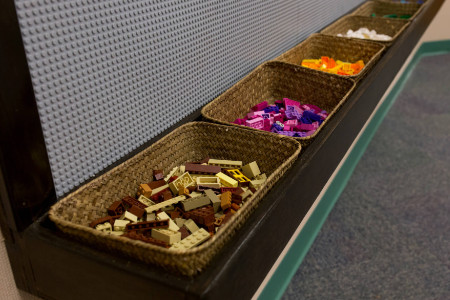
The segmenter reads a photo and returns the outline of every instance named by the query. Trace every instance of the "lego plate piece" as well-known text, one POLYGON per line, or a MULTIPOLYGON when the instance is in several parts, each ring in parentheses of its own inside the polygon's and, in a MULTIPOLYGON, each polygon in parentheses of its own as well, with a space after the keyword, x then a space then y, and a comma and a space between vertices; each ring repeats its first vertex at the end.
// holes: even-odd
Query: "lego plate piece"
POLYGON ((201 244, 210 238, 210 235, 205 229, 201 228, 184 239, 178 242, 173 244, 170 248, 172 250, 183 250, 190 249, 201 244))

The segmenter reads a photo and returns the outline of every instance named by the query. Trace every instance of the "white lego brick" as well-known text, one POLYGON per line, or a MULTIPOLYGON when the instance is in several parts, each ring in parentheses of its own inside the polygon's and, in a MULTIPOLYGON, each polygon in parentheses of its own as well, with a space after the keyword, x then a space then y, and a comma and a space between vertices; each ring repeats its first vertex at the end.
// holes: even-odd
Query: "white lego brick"
POLYGON ((156 214, 154 213, 147 213, 146 220, 147 221, 152 221, 156 220, 156 214))
POLYGON ((178 227, 182 227, 187 220, 182 218, 175 218, 174 220, 178 227))
POLYGON ((170 217, 165 212, 161 212, 156 215, 158 221, 159 220, 164 220, 168 219, 169 221, 169 225, 168 229, 173 231, 175 232, 179 230, 180 229, 170 217))
POLYGON ((198 208, 202 206, 208 205, 210 203, 210 199, 206 196, 200 196, 202 197, 189 198, 181 202, 182 208, 183 206, 184 211, 189 211, 198 208))
POLYGON ((186 199, 187 197, 184 195, 180 196, 178 196, 173 198, 148 207, 146 208, 145 209, 147 213, 152 213, 164 208, 167 207, 171 206, 180 202, 181 201, 186 199))
POLYGON ((130 221, 128 220, 115 220, 114 225, 114 231, 124 231, 126 227, 126 225, 130 223, 130 221))
POLYGON ((251 179, 252 179, 261 173, 256 161, 254 161, 242 167, 242 173, 247 177, 251 179))
POLYGON ((188 231, 192 233, 193 233, 200 229, 199 228, 195 222, 191 219, 189 219, 184 223, 183 227, 184 225, 188 230, 188 231))
POLYGON ((176 243, 174 243, 170 249, 175 250, 181 250, 190 249, 194 247, 199 245, 207 240, 211 237, 210 235, 205 229, 201 228, 187 237, 180 241, 176 243))
POLYGON ((214 209, 215 214, 219 209, 221 205, 221 201, 220 198, 211 190, 209 189, 204 191, 206 195, 209 199, 214 209))
POLYGON ((148 198, 142 195, 138 198, 138 200, 139 202, 147 206, 151 206, 157 204, 154 202, 148 198))
POLYGON ((181 240, 181 233, 179 232, 175 232, 171 230, 167 229, 152 229, 151 237, 165 242, 171 245, 181 240))
POLYGON ((138 220, 137 216, 127 211, 126 211, 124 215, 124 218, 133 222, 137 222, 138 220))

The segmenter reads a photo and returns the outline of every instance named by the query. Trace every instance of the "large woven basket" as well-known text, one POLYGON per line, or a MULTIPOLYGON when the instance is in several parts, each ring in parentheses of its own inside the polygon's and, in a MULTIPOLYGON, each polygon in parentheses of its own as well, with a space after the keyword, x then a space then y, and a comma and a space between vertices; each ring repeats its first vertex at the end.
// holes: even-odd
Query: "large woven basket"
MULTIPOLYGON (((256 132, 261 132, 261 130, 231 123, 237 118, 241 118, 249 112, 251 107, 263 101, 268 101, 269 104, 274 104, 275 100, 280 100, 284 98, 288 98, 299 101, 303 104, 314 104, 325 110, 329 113, 328 117, 317 130, 313 135, 301 138, 296 138, 303 146, 307 146, 318 135, 321 130, 333 116, 345 101, 354 88, 355 84, 351 79, 293 65, 287 64, 282 62, 270 61, 261 65, 220 96, 205 106, 202 110, 202 114, 205 119, 215 122, 243 128, 256 132)), ((279 135, 275 133, 269 133, 273 135, 279 135)))
POLYGON ((411 15, 410 20, 414 19, 420 12, 423 5, 415 3, 401 3, 378 1, 368 1, 356 9, 351 15, 356 15, 370 17, 374 12, 376 15, 376 17, 381 17, 384 15, 396 14, 401 15, 411 15))
POLYGON ((301 43, 274 59, 276 61, 282 61, 290 64, 301 65, 302 59, 318 59, 323 56, 327 56, 337 60, 354 63, 359 60, 364 60, 365 67, 356 75, 348 76, 337 75, 337 76, 348 77, 357 81, 361 80, 368 71, 380 57, 385 48, 382 44, 368 41, 331 36, 320 34, 312 34, 311 36, 301 43))
POLYGON ((367 28, 370 30, 375 30, 379 34, 384 34, 390 36, 392 39, 388 41, 374 41, 386 45, 392 44, 396 39, 406 28, 409 24, 409 21, 405 20, 398 19, 378 18, 359 16, 354 16, 350 15, 343 17, 321 31, 321 34, 336 36, 338 34, 346 34, 349 29, 355 31, 363 27, 367 28))
POLYGON ((254 132, 226 126, 202 122, 193 122, 182 126, 130 159, 75 191, 55 204, 49 211, 49 217, 64 232, 81 241, 111 252, 125 255, 146 263, 155 264, 175 273, 191 276, 201 271, 221 249, 224 245, 243 224, 264 196, 294 162, 301 150, 300 144, 291 138, 269 134, 264 132, 254 132), (143 242, 106 234, 89 227, 88 224, 95 219, 106 216, 107 209, 111 204, 127 195, 134 195, 140 183, 152 181, 152 169, 162 169, 166 175, 171 169, 188 161, 197 161, 206 157, 234 160, 240 160, 246 164, 256 160, 261 171, 267 174, 268 180, 217 233, 214 237, 198 247, 184 251, 167 249, 143 242))

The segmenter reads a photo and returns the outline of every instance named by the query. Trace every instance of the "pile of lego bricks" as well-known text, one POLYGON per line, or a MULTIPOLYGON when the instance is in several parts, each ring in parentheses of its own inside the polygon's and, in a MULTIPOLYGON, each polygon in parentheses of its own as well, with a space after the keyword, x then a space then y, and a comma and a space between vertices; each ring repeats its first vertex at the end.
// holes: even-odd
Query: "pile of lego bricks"
POLYGON ((94 220, 90 223, 90 227, 109 234, 116 235, 149 243, 167 248, 180 250, 192 248, 201 244, 214 235, 245 203, 246 199, 252 195, 267 179, 266 175, 261 173, 257 163, 253 162, 243 166, 242 161, 221 160, 206 158, 197 162, 190 162, 174 168, 165 177, 162 170, 153 170, 153 181, 140 185, 135 198, 128 195, 121 200, 115 201, 107 210, 108 216, 94 220))

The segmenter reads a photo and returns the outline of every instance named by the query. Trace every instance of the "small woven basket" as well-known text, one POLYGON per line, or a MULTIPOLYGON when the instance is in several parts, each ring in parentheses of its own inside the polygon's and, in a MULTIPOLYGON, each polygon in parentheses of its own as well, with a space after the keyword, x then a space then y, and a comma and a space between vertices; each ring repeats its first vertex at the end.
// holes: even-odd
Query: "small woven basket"
POLYGON ((337 36, 337 34, 346 34, 349 29, 355 31, 363 27, 367 28, 370 30, 375 30, 379 34, 384 34, 390 36, 392 39, 388 41, 371 40, 375 42, 381 43, 387 46, 392 44, 397 38, 406 28, 409 24, 409 21, 405 20, 398 19, 378 18, 358 16, 351 16, 345 16, 335 22, 321 31, 321 34, 329 35, 333 36, 337 36))
POLYGON ((263 132, 254 132, 226 126, 202 122, 192 122, 178 128, 135 156, 75 191, 52 206, 49 212, 50 219, 64 232, 78 240, 98 248, 130 257, 146 263, 159 265, 169 271, 188 276, 192 276, 203 270, 222 247, 244 223, 263 197, 291 166, 301 151, 301 145, 292 138, 274 135, 263 132), (267 181, 217 233, 214 237, 198 247, 187 250, 172 250, 135 240, 106 234, 89 227, 88 224, 95 219, 106 216, 107 209, 111 204, 127 195, 134 195, 141 183, 151 181, 153 169, 162 169, 166 175, 171 169, 188 161, 197 161, 206 157, 234 160, 241 160, 245 164, 256 160, 261 171, 267 175, 267 181))
MULTIPOLYGON (((261 130, 232 123, 235 119, 244 117, 249 111, 251 107, 263 101, 274 104, 275 100, 286 98, 299 101, 303 104, 314 104, 327 111, 329 115, 313 135, 301 138, 295 137, 303 146, 309 145, 312 141, 342 105, 354 88, 355 82, 351 79, 280 62, 272 61, 263 64, 258 67, 224 93, 202 108, 202 114, 205 119, 210 121, 242 128, 255 132, 261 132, 261 130)), ((274 135, 279 135, 275 133, 268 133, 274 135)))
POLYGON ((423 5, 415 3, 401 3, 378 1, 368 1, 356 9, 351 15, 356 15, 370 17, 374 12, 376 15, 376 17, 381 17, 385 15, 395 14, 400 15, 411 15, 410 20, 414 19, 419 13, 423 7, 423 5))
POLYGON ((327 56, 336 60, 354 63, 359 60, 363 60, 365 66, 358 74, 350 76, 338 75, 336 76, 351 78, 357 81, 361 80, 368 71, 380 57, 385 48, 382 44, 368 41, 338 37, 320 34, 313 34, 301 43, 274 59, 276 61, 282 61, 290 64, 301 65, 302 59, 319 59, 323 56, 327 56))

